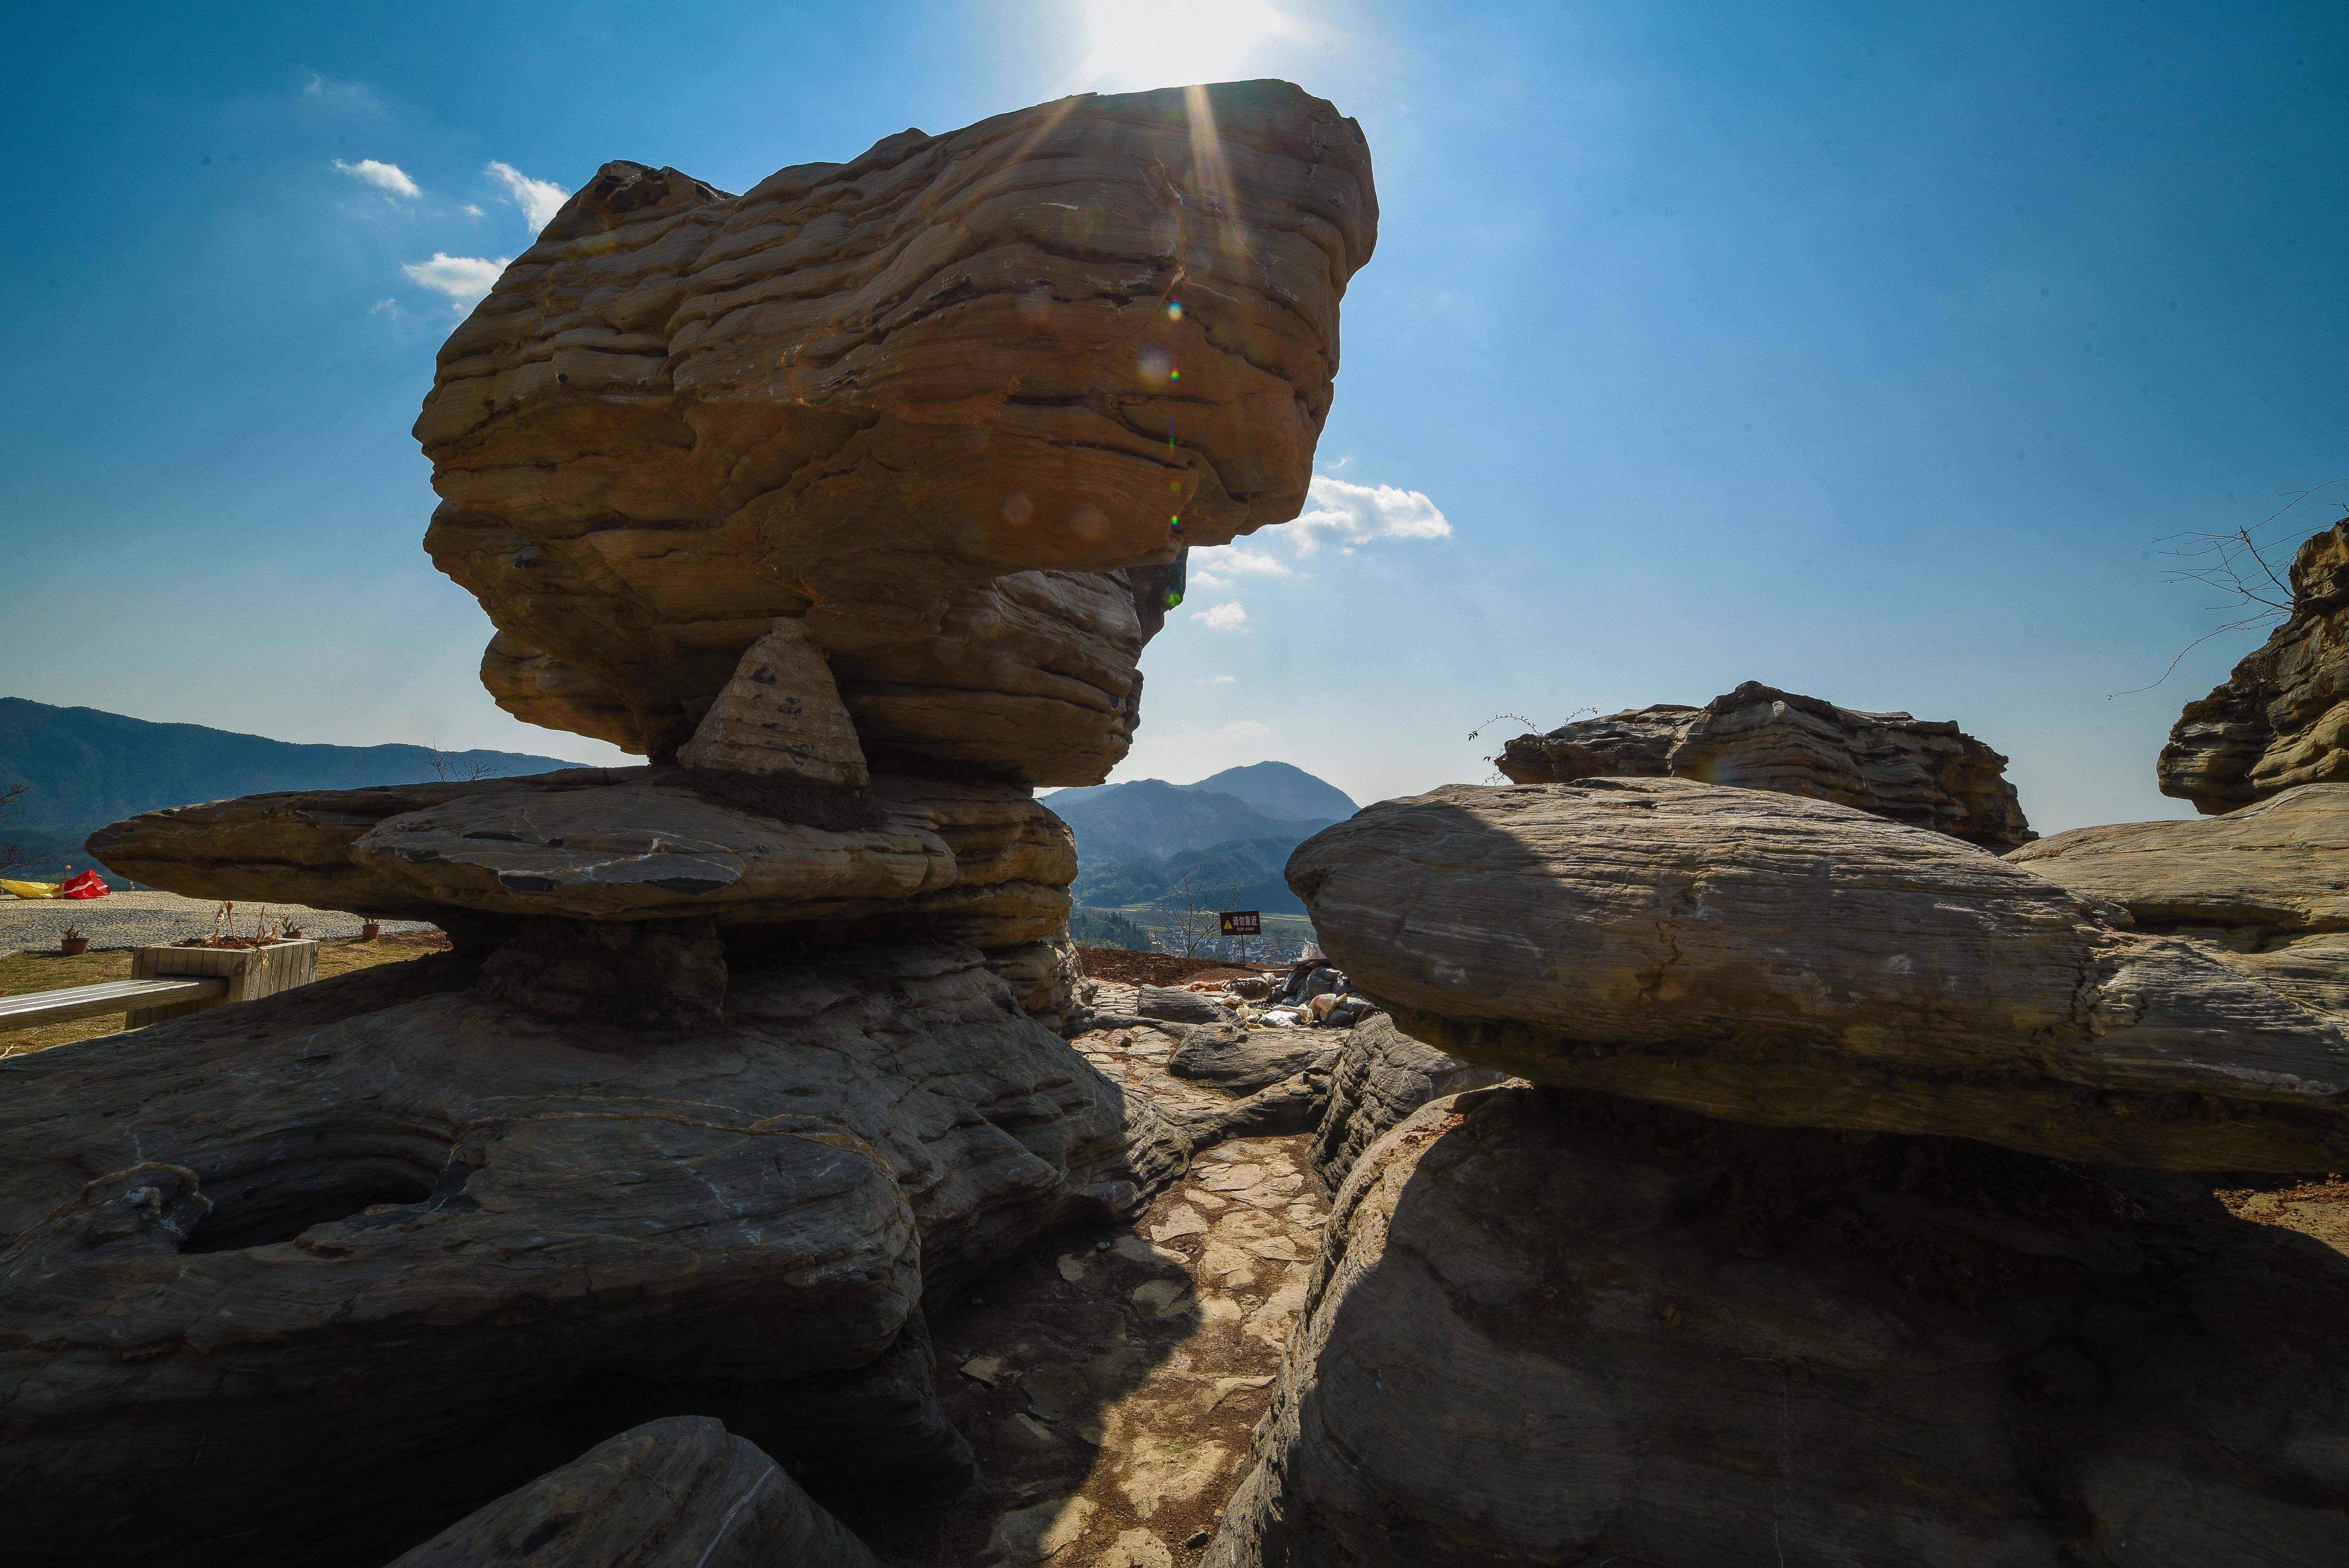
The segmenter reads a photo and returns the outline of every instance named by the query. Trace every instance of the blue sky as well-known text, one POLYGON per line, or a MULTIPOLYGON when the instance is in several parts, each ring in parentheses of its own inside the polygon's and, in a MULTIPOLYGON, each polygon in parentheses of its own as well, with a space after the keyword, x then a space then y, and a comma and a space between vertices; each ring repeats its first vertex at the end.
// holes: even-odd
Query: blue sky
MULTIPOLYGON (((306 740, 491 746, 606 760, 606 748, 507 719, 477 686, 487 621, 418 546, 433 500, 409 428, 464 278, 531 242, 530 204, 616 157, 673 165, 734 191, 792 161, 846 158, 908 125, 937 132, 1065 92, 1272 74, 1331 99, 1366 129, 1383 204, 1380 250, 1345 301, 1343 371, 1320 458, 1327 526, 1264 533, 1200 587, 1149 653, 1143 738, 1120 776, 1185 779, 1269 757, 1299 763, 1364 799, 1481 778, 1513 711, 1548 727, 1583 709, 1706 699, 1745 679, 1960 723, 2002 751, 2040 828, 2187 813, 2153 789, 2152 761, 2179 705, 2220 679, 2254 634, 2204 644, 2158 689, 2129 696, 2216 622, 2208 592, 2163 582, 2160 537, 2260 521, 2292 494, 2346 476, 2349 10, 2334 5, 1281 5, 1212 0, 1161 7, 1007 0, 983 5, 133 5, 19 19, 0 108, 19 183, 0 280, 14 304, 0 486, 0 693, 306 740)), ((2340 514, 2322 495, 2293 513, 2313 531, 2340 514)))

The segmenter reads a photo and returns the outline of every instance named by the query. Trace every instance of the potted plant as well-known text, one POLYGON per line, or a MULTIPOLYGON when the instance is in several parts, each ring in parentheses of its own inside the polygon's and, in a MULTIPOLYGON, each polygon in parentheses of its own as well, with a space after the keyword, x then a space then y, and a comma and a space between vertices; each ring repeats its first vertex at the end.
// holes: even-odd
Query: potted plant
POLYGON ((64 956, 78 956, 88 953, 91 940, 75 925, 67 925, 60 935, 60 954, 64 956))
POLYGON ((381 929, 379 921, 370 919, 364 922, 357 939, 364 943, 372 943, 379 937, 381 929))

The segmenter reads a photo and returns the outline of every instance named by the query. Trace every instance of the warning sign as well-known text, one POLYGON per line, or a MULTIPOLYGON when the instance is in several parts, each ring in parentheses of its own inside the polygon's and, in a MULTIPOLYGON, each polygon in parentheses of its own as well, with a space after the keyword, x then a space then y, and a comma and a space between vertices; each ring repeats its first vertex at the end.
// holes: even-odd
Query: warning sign
POLYGON ((1220 934, 1224 935, 1261 935, 1260 911, 1229 911, 1220 913, 1220 934))

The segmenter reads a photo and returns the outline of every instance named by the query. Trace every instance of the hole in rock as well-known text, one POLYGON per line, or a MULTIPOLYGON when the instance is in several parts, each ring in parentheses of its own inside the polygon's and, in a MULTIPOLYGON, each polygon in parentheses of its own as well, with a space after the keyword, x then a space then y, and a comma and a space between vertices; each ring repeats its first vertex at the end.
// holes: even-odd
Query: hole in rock
POLYGON ((231 1177, 202 1190, 215 1205, 180 1250, 186 1254, 240 1250, 290 1241, 313 1226, 350 1219, 374 1205, 419 1203, 433 1195, 437 1174, 397 1160, 379 1159, 282 1165, 231 1177))

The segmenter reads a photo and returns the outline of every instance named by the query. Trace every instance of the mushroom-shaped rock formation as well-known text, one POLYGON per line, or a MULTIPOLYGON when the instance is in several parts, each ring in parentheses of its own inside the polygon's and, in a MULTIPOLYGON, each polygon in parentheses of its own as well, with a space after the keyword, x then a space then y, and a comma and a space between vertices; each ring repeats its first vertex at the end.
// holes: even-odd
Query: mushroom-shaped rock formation
POLYGON ((1851 806, 1893 820, 1937 830, 1985 847, 2004 851, 2033 839, 2014 787, 2002 777, 2007 759, 1947 721, 1920 721, 1905 713, 1866 713, 1748 681, 1701 708, 1666 704, 1568 724, 1551 732, 1512 738, 1495 762, 1502 774, 1518 783, 1568 782, 1592 777, 1677 777, 1712 783, 1778 791, 1851 806))
POLYGON ((2135 930, 2191 938, 2226 965, 2311 1005, 2349 1015, 2349 784, 2306 784, 2209 820, 2107 825, 2068 830, 2015 851, 2005 858, 2076 892, 2121 905, 2134 917, 2135 930))
POLYGON ((1590 779, 1571 786, 1456 787, 1373 806, 1300 845, 1286 872, 1330 956, 1411 1035, 1451 1055, 1548 1083, 1599 1089, 1764 1124, 1959 1134, 2037 1153, 2182 1170, 2337 1171, 2349 1154, 2349 1023, 2225 966, 2190 942, 2127 932, 2126 914, 1946 836, 1816 800, 1668 779, 1590 779))
POLYGON ((2290 571, 2292 601, 2289 617, 2208 696, 2186 705, 2158 762, 2158 788, 2167 795, 2189 800, 2204 814, 2220 814, 2303 784, 2349 780, 2349 519, 2302 543, 2290 571))
POLYGON ((735 197, 673 170, 616 161, 576 193, 450 339, 416 429, 444 500, 426 541, 438 565, 480 597, 500 630, 483 675, 512 711, 662 758, 688 740, 750 645, 787 615, 832 657, 867 743, 956 758, 1036 785, 1096 783, 1123 751, 1139 623, 1102 602, 1158 592, 1131 573, 1298 514, 1338 366, 1338 301, 1374 245, 1377 206, 1361 129, 1319 98, 1269 81, 1062 99, 936 137, 905 131, 845 164, 799 164, 735 197), (1084 688, 1059 727, 988 748, 906 701, 857 701, 858 684, 999 695, 999 707, 1051 700, 1054 684, 1084 688), (988 585, 1023 573, 1095 575, 1096 582, 1015 591, 992 606, 988 585))
POLYGON ((574 1460, 485 1506, 398 1559, 388 1568, 880 1568, 868 1549, 802 1491, 767 1454, 707 1417, 673 1417, 621 1432, 574 1460))

